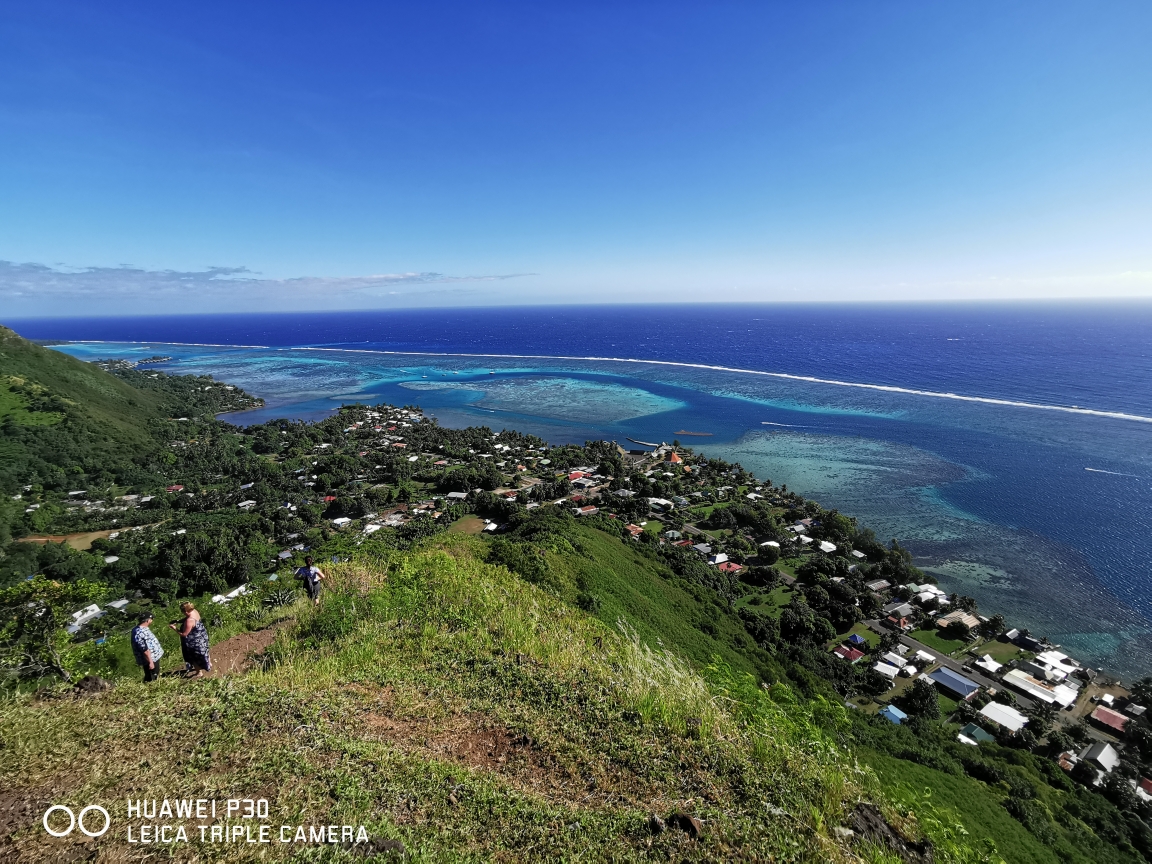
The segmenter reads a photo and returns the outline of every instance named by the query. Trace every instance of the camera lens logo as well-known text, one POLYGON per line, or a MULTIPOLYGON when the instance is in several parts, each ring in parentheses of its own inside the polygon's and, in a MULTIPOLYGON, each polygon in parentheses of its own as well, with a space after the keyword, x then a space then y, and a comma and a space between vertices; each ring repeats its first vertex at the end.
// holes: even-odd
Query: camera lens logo
MULTIPOLYGON (((56 838, 68 836, 78 827, 81 832, 89 837, 100 837, 109 830, 111 822, 109 812, 99 805, 90 805, 82 809, 78 816, 69 807, 61 805, 53 805, 45 811, 42 821, 43 826, 47 833, 56 838), (57 830, 50 825, 50 818, 56 811, 66 815, 68 820, 67 828, 63 830, 57 830), (97 831, 90 830, 85 821, 86 817, 94 811, 103 817, 103 826, 97 831)), ((52 820, 58 827, 62 820, 57 818, 52 820)), ((91 820, 96 821, 98 817, 92 816, 91 820)))

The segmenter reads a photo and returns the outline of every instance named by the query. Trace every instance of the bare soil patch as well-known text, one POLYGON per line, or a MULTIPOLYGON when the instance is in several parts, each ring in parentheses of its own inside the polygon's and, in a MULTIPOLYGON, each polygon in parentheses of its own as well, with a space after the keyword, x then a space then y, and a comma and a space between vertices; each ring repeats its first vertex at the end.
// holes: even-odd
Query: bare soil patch
POLYGON ((79 551, 89 550, 96 539, 105 539, 120 528, 107 530, 59 535, 38 535, 19 538, 17 542, 26 542, 40 544, 65 542, 70 547, 79 551))
POLYGON ((289 622, 280 622, 263 630, 240 633, 212 646, 210 652, 212 667, 211 677, 217 677, 248 672, 257 665, 260 655, 271 645, 280 629, 289 622))

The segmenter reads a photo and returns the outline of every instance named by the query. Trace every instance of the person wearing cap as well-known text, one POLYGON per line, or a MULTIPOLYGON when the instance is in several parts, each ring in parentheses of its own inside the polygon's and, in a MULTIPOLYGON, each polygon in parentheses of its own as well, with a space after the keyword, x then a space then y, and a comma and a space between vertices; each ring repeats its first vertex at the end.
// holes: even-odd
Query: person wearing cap
POLYGON ((156 635, 151 631, 149 626, 153 619, 152 613, 145 612, 140 615, 138 625, 131 631, 131 645, 136 662, 144 669, 144 682, 155 681, 159 676, 159 661, 163 656, 164 652, 156 635))

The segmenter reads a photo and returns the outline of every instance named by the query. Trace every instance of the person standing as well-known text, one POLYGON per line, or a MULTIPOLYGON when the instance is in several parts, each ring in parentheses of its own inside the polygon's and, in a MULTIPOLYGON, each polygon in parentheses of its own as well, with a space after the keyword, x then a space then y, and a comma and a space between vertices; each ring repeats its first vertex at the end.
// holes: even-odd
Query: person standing
POLYGON ((180 635, 182 656, 186 664, 186 673, 196 670, 196 677, 201 677, 211 669, 209 653, 209 636, 200 614, 191 602, 186 601, 181 604, 181 610, 185 616, 183 620, 168 625, 180 635))
POLYGON ((294 572, 303 579, 305 587, 309 597, 315 605, 319 605, 320 582, 326 578, 322 571, 314 565, 312 556, 308 556, 305 560, 305 566, 299 568, 294 572))
POLYGON ((159 662, 165 653, 157 637, 150 629, 153 618, 152 613, 144 612, 139 616, 138 625, 131 631, 131 643, 134 656, 136 661, 144 670, 144 682, 154 682, 159 676, 159 662))

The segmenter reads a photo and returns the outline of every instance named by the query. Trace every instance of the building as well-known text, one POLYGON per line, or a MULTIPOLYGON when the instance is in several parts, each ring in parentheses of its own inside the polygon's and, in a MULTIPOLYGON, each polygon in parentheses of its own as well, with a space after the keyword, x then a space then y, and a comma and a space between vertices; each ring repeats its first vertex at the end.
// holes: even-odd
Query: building
POLYGON ((1028 718, 1012 706, 1004 705, 991 701, 980 710, 980 714, 995 723, 1013 732, 1017 732, 1028 723, 1028 718))
POLYGON ((1093 711, 1090 716, 1091 720, 1106 731, 1113 734, 1122 735, 1131 719, 1108 707, 1100 706, 1093 711))
POLYGON ((957 740, 963 743, 977 746, 981 743, 986 742, 994 742, 996 738, 974 723, 969 723, 961 729, 957 736, 957 740))
POLYGON ((892 652, 888 652, 882 656, 883 661, 900 668, 904 667, 908 661, 903 657, 892 652))
POLYGON ((1087 747, 1079 753, 1079 760, 1088 761, 1107 772, 1111 772, 1120 762, 1119 754, 1109 743, 1099 742, 1087 747))
POLYGON ((851 663, 859 661, 864 655, 862 651, 845 645, 839 645, 834 651, 834 653, 851 663))
POLYGON ((962 700, 967 700, 980 690, 980 685, 960 674, 946 667, 942 667, 928 674, 929 679, 962 700))
POLYGON ((819 548, 822 552, 827 553, 834 553, 837 549, 836 545, 828 541, 820 541, 819 548))
POLYGON ((861 634, 851 634, 847 640, 851 645, 859 647, 866 644, 866 640, 861 634))
POLYGON ((957 609, 938 618, 936 621, 937 627, 944 628, 952 624, 958 622, 962 623, 971 630, 977 628, 980 624, 979 618, 963 610, 957 609))
POLYGON ((872 668, 891 680, 894 680, 899 671, 899 668, 888 663, 878 662, 872 668))
POLYGON ((874 592, 878 592, 891 587, 890 583, 886 580, 876 580, 866 584, 866 588, 874 592))
POLYGON ((977 660, 974 665, 990 673, 997 673, 1004 665, 992 659, 990 655, 984 654, 981 659, 977 660))
POLYGON ((894 724, 899 725, 907 718, 907 714, 894 706, 887 705, 878 712, 880 716, 884 717, 894 724))
POLYGON ((1004 675, 1002 680, 1008 685, 1030 697, 1051 704, 1059 704, 1063 709, 1075 704, 1079 694, 1077 690, 1062 684, 1054 686, 1040 680, 1019 669, 1014 669, 1004 675))

